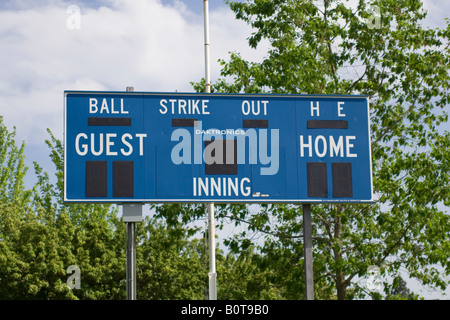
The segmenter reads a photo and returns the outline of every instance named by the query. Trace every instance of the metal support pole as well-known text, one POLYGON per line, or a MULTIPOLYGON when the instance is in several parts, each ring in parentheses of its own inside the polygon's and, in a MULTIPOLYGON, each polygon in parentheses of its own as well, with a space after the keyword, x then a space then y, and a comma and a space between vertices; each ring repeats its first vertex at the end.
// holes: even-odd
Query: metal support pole
POLYGON ((311 204, 303 204, 303 225, 304 247, 304 258, 305 280, 305 290, 306 300, 314 300, 314 293, 313 270, 313 266, 312 243, 312 227, 311 208, 311 204))
MULTIPOLYGON (((136 238, 135 227, 136 222, 142 221, 142 204, 136 203, 132 203, 130 204, 123 204, 122 209, 122 213, 123 221, 126 223, 127 229, 126 239, 127 243, 126 256, 126 286, 127 300, 136 300, 136 238)), ((130 86, 125 88, 127 92, 133 92, 135 88, 130 86)))
POLYGON ((208 206, 209 236, 209 269, 210 271, 208 275, 209 279, 209 300, 217 300, 216 276, 217 276, 216 272, 215 255, 215 232, 214 203, 209 203, 208 206))
POLYGON ((126 272, 127 276, 127 300, 136 300, 136 243, 135 226, 135 222, 127 222, 127 256, 126 254, 127 261, 127 268, 126 272))
POLYGON ((126 271, 126 276, 127 300, 136 300, 136 228, 136 222, 142 221, 142 204, 138 203, 131 203, 129 204, 123 204, 122 207, 123 212, 122 216, 123 220, 126 224, 127 230, 126 239, 127 237, 126 262, 127 266, 126 271))
MULTIPOLYGON (((136 300, 136 222, 141 221, 142 217, 142 205, 127 204, 122 206, 122 214, 123 220, 127 225, 127 275, 126 273, 127 281, 127 300, 136 300)), ((134 92, 134 87, 126 87, 126 92, 134 92)))
POLYGON ((142 221, 142 204, 138 203, 131 203, 129 204, 123 204, 122 207, 123 212, 122 216, 123 220, 126 224, 126 282, 127 300, 136 300, 136 228, 136 222, 142 221))
POLYGON ((206 93, 210 93, 210 85, 211 87, 210 80, 210 51, 209 30, 209 7, 208 0, 204 0, 204 31, 205 53, 205 91, 206 93))
MULTIPOLYGON (((217 294, 216 279, 217 275, 216 273, 215 258, 215 228, 214 207, 214 203, 208 203, 208 220, 209 226, 208 230, 209 236, 209 271, 208 275, 209 281, 209 300, 217 300, 217 294)), ((204 31, 205 53, 205 92, 210 94, 210 53, 209 30, 209 5, 208 0, 204 0, 204 31)))

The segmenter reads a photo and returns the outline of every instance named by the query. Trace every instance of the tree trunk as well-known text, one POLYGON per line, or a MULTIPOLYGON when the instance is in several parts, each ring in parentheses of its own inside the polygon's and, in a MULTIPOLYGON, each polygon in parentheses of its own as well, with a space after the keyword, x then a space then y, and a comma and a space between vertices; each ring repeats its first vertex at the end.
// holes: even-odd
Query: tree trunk
POLYGON ((341 269, 340 269, 337 274, 336 277, 336 282, 337 296, 338 300, 346 300, 347 296, 347 285, 345 282, 345 275, 341 269))

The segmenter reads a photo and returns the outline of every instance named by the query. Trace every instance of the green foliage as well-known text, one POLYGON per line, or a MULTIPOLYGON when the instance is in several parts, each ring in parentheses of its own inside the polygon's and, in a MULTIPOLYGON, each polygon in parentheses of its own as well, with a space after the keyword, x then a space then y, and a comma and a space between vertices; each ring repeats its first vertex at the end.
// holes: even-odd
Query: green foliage
POLYGON ((418 295, 411 293, 411 291, 407 288, 406 283, 402 278, 401 276, 397 276, 393 281, 392 287, 390 292, 389 293, 386 298, 388 300, 418 300, 418 295))
POLYGON ((0 203, 14 203, 20 206, 28 204, 30 200, 31 191, 25 189, 24 180, 27 170, 24 160, 25 159, 24 154, 25 143, 22 143, 20 147, 17 146, 15 140, 15 129, 11 132, 9 132, 3 122, 3 117, 0 115, 0 203))
MULTIPOLYGON (((26 190, 23 183, 26 169, 24 165, 24 147, 17 148, 14 139, 14 133, 9 133, 6 127, 0 125, 0 135, 2 143, 0 222, 0 299, 126 299, 126 277, 125 225, 118 215, 117 206, 98 204, 67 204, 63 202, 63 148, 61 142, 49 131, 50 140, 46 140, 52 161, 56 168, 54 180, 35 161, 34 166, 37 182, 32 190, 26 190), (69 289, 67 282, 72 274, 66 270, 71 266, 77 266, 80 271, 80 288, 69 289)), ((202 205, 167 204, 150 206, 154 213, 145 217, 143 222, 137 224, 137 299, 204 299, 207 286, 208 258, 204 237, 199 237, 200 228, 190 223, 203 216, 205 211, 202 205)), ((261 271, 253 259, 258 259, 257 254, 252 254, 252 259, 227 255, 217 249, 217 262, 219 273, 219 294, 223 299, 280 298, 279 289, 274 287, 265 275, 273 272, 261 271), (251 271, 251 276, 245 273, 251 271)))
MULTIPOLYGON (((383 275, 390 275, 394 280, 386 286, 384 294, 369 294, 373 299, 418 299, 408 291, 399 277, 400 268, 429 286, 444 290, 448 285, 446 278, 450 272, 450 224, 448 210, 450 203, 450 134, 439 126, 448 122, 450 25, 442 29, 424 29, 420 23, 426 15, 420 0, 360 0, 356 7, 350 7, 349 1, 325 0, 255 0, 244 3, 228 1, 237 18, 250 24, 254 30, 248 39, 250 47, 256 48, 263 39, 272 45, 261 63, 245 61, 237 52, 231 53, 228 61, 221 60, 223 77, 212 86, 211 92, 343 94, 364 94, 370 96, 374 191, 378 202, 370 205, 312 205, 315 298, 320 299, 350 299, 368 297, 367 291, 355 279, 366 277, 368 266, 379 265, 383 275), (373 25, 373 5, 381 10, 373 25)), ((33 168, 38 181, 30 191, 25 188, 24 142, 18 147, 14 141, 15 131, 9 132, 0 119, 0 299, 125 299, 125 228, 115 205, 95 204, 67 204, 63 202, 63 145, 49 130, 50 139, 46 141, 57 176, 51 177, 35 162, 33 168), (81 273, 81 289, 69 289, 66 282, 69 277, 66 270, 71 265, 79 266, 81 273)), ((288 204, 265 204, 260 206, 236 205, 216 205, 216 217, 219 229, 233 223, 240 231, 224 241, 230 251, 226 254, 217 248, 218 299, 303 299, 304 286, 301 206, 288 204)), ((203 299, 207 285, 208 260, 204 238, 194 222, 206 218, 203 205, 168 204, 151 206, 152 213, 137 225, 137 271, 138 299, 203 299)), ((203 91, 204 82, 192 84, 196 90, 203 91)))
MULTIPOLYGON (((450 272, 448 248, 450 244, 450 223, 448 214, 450 182, 450 133, 441 129, 441 125, 448 122, 450 72, 450 24, 441 29, 425 29, 420 22, 427 16, 420 0, 395 0, 360 1, 353 8, 348 1, 327 0, 273 1, 254 0, 243 2, 227 1, 237 18, 246 22, 255 29, 248 39, 249 46, 256 50, 263 39, 271 44, 262 62, 247 62, 236 52, 231 52, 228 61, 220 60, 223 78, 212 85, 212 92, 342 94, 361 94, 370 96, 374 192, 377 202, 373 205, 315 205, 313 209, 314 265, 315 278, 327 283, 328 288, 333 288, 338 299, 364 297, 366 292, 352 282, 355 278, 365 276, 370 265, 379 265, 383 272, 396 276, 402 266, 423 283, 442 289, 447 288, 446 277, 450 272)), ((301 207, 289 205, 263 205, 257 210, 249 210, 244 206, 228 206, 222 209, 221 218, 231 219, 238 225, 247 225, 246 231, 229 241, 230 248, 237 251, 255 245, 274 261, 283 259, 288 251, 298 261, 301 257, 301 207), (264 242, 250 241, 256 234, 265 234, 264 242)), ((324 297, 332 297, 328 290, 324 297)), ((194 84, 195 89, 201 88, 200 84, 194 84)))
MULTIPOLYGON (((189 237, 192 231, 180 223, 173 223, 170 227, 163 220, 153 217, 146 217, 143 228, 139 231, 137 253, 137 290, 139 299, 155 299, 159 300, 188 299, 204 299, 205 288, 207 285, 207 275, 204 263, 204 245, 199 239, 189 240, 189 237)), ((159 210, 164 210, 164 208, 159 208, 159 210)))

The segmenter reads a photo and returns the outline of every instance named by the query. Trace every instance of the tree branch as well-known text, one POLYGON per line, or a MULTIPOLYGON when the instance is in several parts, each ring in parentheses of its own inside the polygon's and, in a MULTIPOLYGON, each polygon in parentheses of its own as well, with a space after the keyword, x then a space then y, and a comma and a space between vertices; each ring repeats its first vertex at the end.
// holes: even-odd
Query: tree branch
POLYGON ((288 238, 292 239, 301 238, 303 237, 303 234, 297 235, 288 235, 284 233, 280 232, 273 232, 263 229, 250 221, 239 218, 226 215, 225 214, 224 218, 228 218, 232 220, 235 220, 239 222, 245 223, 253 227, 258 231, 263 233, 281 238, 288 238))

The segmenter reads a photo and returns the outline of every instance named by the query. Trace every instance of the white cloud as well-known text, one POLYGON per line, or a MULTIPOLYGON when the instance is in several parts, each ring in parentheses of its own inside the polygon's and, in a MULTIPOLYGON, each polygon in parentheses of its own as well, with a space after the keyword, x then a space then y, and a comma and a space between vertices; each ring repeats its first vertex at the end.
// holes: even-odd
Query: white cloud
MULTIPOLYGON (((189 81, 197 81, 204 77, 204 48, 203 15, 188 10, 187 6, 180 2, 170 6, 155 0, 110 0, 106 2, 109 6, 89 7, 80 4, 80 29, 68 29, 67 22, 73 15, 66 12, 70 2, 52 0, 41 6, 28 9, 22 3, 17 10, 0 11, 0 40, 2 47, 0 54, 0 66, 2 70, 0 77, 0 113, 9 127, 17 126, 18 140, 24 140, 29 144, 42 144, 47 135, 46 128, 50 128, 58 138, 62 138, 63 106, 63 90, 125 90, 125 86, 134 86, 136 91, 192 91, 189 81)), ((211 11, 211 69, 213 81, 220 69, 216 59, 228 57, 228 51, 248 51, 245 38, 249 33, 248 27, 243 23, 235 20, 231 10, 211 11)))
MULTIPOLYGON (((48 164, 48 151, 43 141, 48 138, 45 128, 50 128, 58 139, 62 140, 63 122, 63 90, 125 90, 126 86, 133 85, 137 91, 192 91, 188 81, 197 81, 204 77, 204 58, 203 17, 201 12, 191 12, 187 4, 180 1, 170 1, 170 6, 156 0, 110 0, 88 1, 43 0, 39 1, 19 0, 0 0, 0 114, 9 128, 17 127, 17 141, 25 140, 31 150, 32 160, 48 164), (81 11, 80 29, 67 29, 67 20, 70 16, 66 11, 69 6, 78 3, 81 11)), ((228 51, 238 51, 245 59, 260 60, 266 52, 267 43, 262 43, 261 48, 255 51, 248 47, 246 39, 252 32, 245 22, 234 20, 234 13, 227 8, 218 7, 210 12, 211 63, 212 81, 217 79, 220 69, 217 59, 228 60, 228 51)), ((431 27, 445 26, 445 18, 450 10, 450 0, 424 0, 424 8, 429 11, 427 20, 431 27)))
MULTIPOLYGON (((0 112, 9 128, 17 127, 19 141, 25 140, 27 144, 42 145, 47 137, 46 128, 50 128, 58 138, 62 139, 63 113, 63 90, 125 90, 125 86, 134 86, 136 91, 192 91, 189 81, 197 81, 204 77, 204 47, 203 12, 198 10, 199 5, 189 5, 189 1, 125 0, 101 0, 89 2, 83 0, 79 1, 57 0, 25 1, 1 1, 0 10, 0 112), (78 3, 81 12, 80 29, 71 30, 66 26, 70 16, 66 11, 69 6, 78 3)), ((218 59, 228 59, 230 51, 238 51, 247 60, 261 60, 269 44, 263 43, 256 51, 249 48, 246 39, 251 33, 250 27, 243 22, 235 19, 234 13, 227 6, 217 6, 217 1, 210 11, 211 69, 211 81, 217 80, 220 70, 218 59)), ((450 1, 425 0, 425 8, 430 10, 428 19, 442 26, 450 1)))
POLYGON ((446 25, 445 18, 449 18, 450 6, 450 1, 446 0, 423 0, 423 7, 427 12, 427 16, 424 25, 431 28, 445 28, 446 25))

